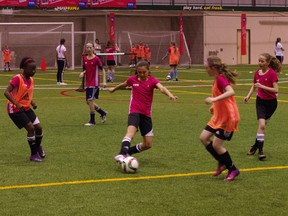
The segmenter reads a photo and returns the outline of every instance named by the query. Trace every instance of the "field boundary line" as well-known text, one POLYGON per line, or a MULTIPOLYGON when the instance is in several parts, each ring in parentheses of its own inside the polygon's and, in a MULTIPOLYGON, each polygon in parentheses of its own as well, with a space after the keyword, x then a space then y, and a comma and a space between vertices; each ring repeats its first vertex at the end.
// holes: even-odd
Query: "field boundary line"
MULTIPOLYGON (((214 173, 214 171, 208 171, 206 172, 198 172, 174 174, 159 175, 153 176, 140 176, 134 177, 112 178, 101 179, 87 180, 70 181, 66 182, 56 182, 37 184, 18 185, 4 186, 0 186, 0 190, 21 189, 33 188, 44 187, 60 186, 67 185, 75 185, 93 183, 115 182, 124 181, 137 181, 141 180, 162 179, 166 178, 185 177, 195 176, 206 175, 210 175, 214 173)), ((288 169, 288 166, 274 166, 272 167, 264 167, 246 168, 240 169, 241 172, 260 171, 271 170, 288 169)))

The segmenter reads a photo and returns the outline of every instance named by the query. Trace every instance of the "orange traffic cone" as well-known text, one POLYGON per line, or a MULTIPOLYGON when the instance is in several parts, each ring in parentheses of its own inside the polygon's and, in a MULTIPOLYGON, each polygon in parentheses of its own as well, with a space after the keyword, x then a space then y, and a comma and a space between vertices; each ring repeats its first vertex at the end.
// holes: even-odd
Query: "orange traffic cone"
POLYGON ((44 57, 42 57, 41 66, 41 70, 44 71, 46 70, 46 65, 44 57))

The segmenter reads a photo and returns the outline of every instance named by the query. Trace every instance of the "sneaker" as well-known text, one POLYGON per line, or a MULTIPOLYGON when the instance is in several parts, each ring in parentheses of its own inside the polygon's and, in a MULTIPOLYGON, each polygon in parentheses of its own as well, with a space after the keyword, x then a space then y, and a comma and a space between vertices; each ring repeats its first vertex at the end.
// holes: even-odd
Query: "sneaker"
POLYGON ((247 155, 254 155, 256 153, 257 149, 258 148, 254 145, 252 146, 250 146, 252 147, 248 150, 247 155))
POLYGON ((93 124, 93 122, 89 122, 83 125, 86 126, 95 126, 96 125, 95 121, 93 124))
POLYGON ((123 162, 126 157, 125 155, 119 154, 115 156, 114 159, 116 162, 122 164, 120 163, 124 163, 123 162))
POLYGON ((226 176, 225 181, 233 181, 235 178, 236 177, 240 174, 240 172, 237 168, 236 170, 232 170, 228 171, 228 175, 226 176))
POLYGON ((43 162, 43 161, 38 154, 35 154, 30 156, 30 161, 37 162, 43 162))
POLYGON ((61 82, 60 81, 60 85, 67 85, 67 83, 61 82))
POLYGON ((60 85, 60 82, 57 82, 57 85, 60 85))
POLYGON ((258 154, 258 158, 261 162, 262 161, 266 158, 266 156, 263 151, 260 151, 258 154))
POLYGON ((226 171, 226 166, 222 164, 219 164, 216 170, 213 174, 213 176, 217 176, 221 174, 225 169, 226 171))
POLYGON ((107 119, 106 118, 107 113, 105 113, 105 114, 100 116, 101 118, 101 122, 104 123, 105 123, 107 119))
POLYGON ((38 153, 41 158, 45 158, 46 156, 46 154, 44 150, 43 149, 42 145, 40 145, 38 149, 38 153))

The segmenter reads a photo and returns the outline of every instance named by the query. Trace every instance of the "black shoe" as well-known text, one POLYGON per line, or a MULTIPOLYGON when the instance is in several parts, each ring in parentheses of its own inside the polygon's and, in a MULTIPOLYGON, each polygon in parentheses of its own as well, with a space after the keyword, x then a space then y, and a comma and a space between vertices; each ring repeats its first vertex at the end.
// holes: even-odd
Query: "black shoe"
POLYGON ((247 155, 254 155, 256 153, 257 149, 258 148, 254 145, 252 146, 250 146, 252 147, 248 150, 247 155))
POLYGON ((261 162, 262 161, 266 158, 266 156, 263 151, 260 151, 258 154, 258 158, 261 162))

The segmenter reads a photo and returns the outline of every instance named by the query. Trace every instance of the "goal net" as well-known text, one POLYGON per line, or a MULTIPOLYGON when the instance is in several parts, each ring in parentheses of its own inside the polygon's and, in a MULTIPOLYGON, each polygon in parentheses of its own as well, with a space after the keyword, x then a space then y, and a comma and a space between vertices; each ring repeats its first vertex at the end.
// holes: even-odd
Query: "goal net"
MULTIPOLYGON (((67 56, 70 68, 73 69, 76 67, 81 66, 81 56, 84 44, 89 41, 94 42, 96 37, 96 33, 92 31, 91 32, 81 31, 74 31, 74 22, 41 22, 37 23, 0 23, 0 42, 2 51, 7 44, 11 52, 11 68, 14 69, 14 68, 18 69, 21 59, 26 56, 31 56, 35 61, 39 68, 44 57, 47 68, 55 68, 56 66, 55 56, 56 48, 59 44, 61 38, 65 38, 65 46, 67 49, 67 56)), ((1 61, 0 67, 3 68, 3 61, 1 61)))
MULTIPOLYGON (((151 64, 155 65, 164 64, 169 64, 167 59, 163 62, 161 61, 162 57, 166 54, 169 47, 171 41, 176 42, 177 47, 179 47, 180 41, 180 31, 147 31, 143 32, 137 31, 123 31, 117 33, 117 39, 116 41, 122 53, 123 52, 128 52, 133 43, 137 46, 141 40, 145 44, 147 44, 151 51, 151 64)), ((186 41, 185 36, 183 33, 184 51, 183 56, 180 56, 180 65, 191 65, 191 60, 190 53, 186 41)), ((122 64, 129 64, 129 56, 125 57, 120 56, 118 60, 122 64)))

